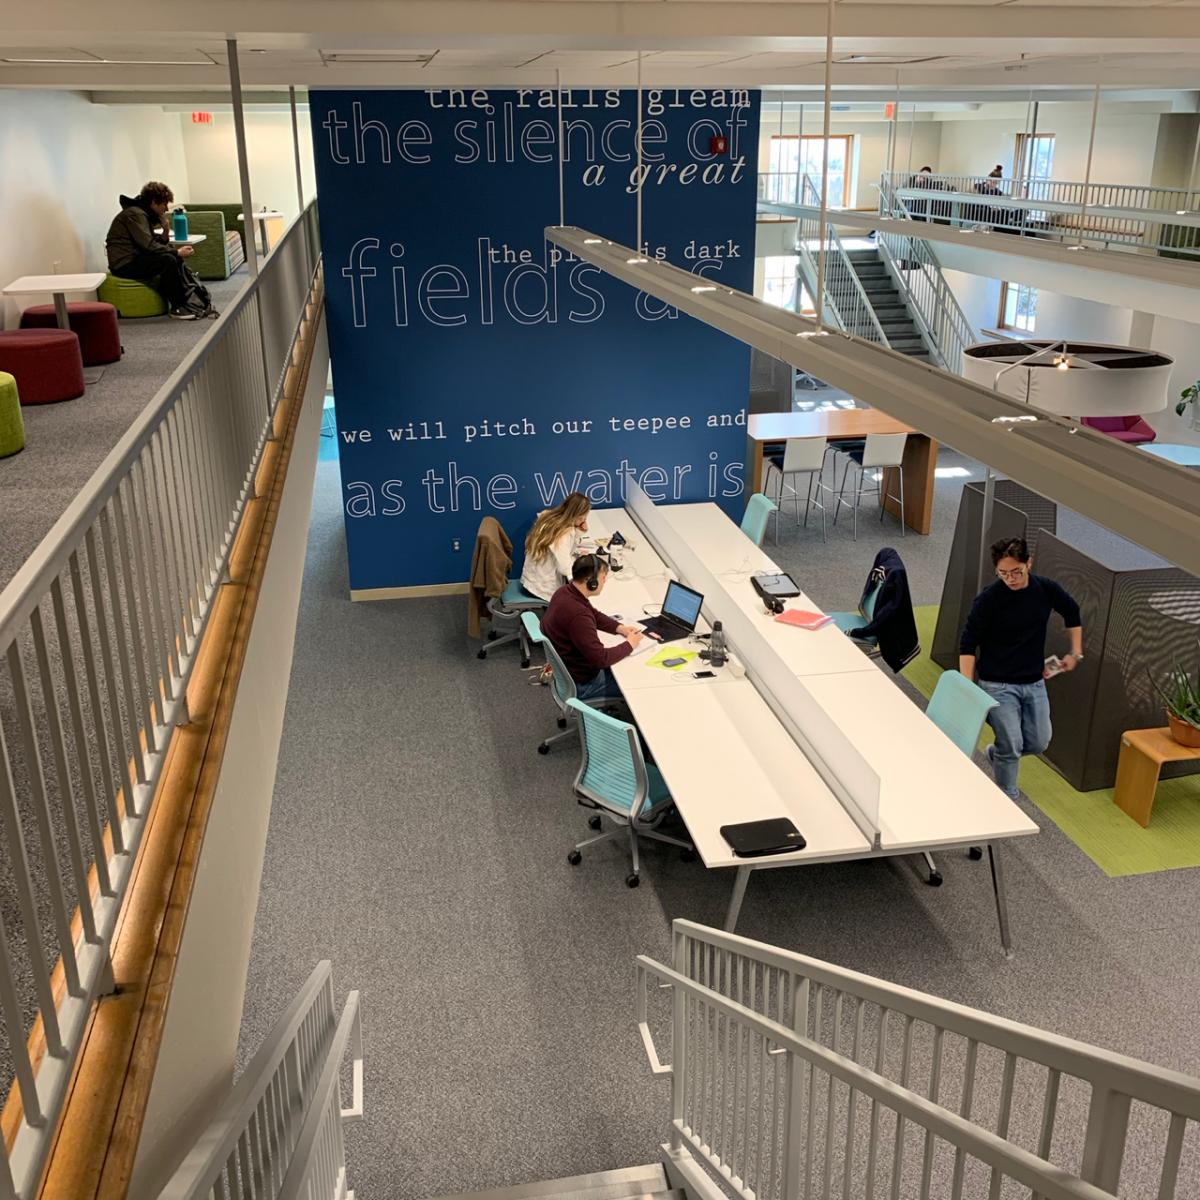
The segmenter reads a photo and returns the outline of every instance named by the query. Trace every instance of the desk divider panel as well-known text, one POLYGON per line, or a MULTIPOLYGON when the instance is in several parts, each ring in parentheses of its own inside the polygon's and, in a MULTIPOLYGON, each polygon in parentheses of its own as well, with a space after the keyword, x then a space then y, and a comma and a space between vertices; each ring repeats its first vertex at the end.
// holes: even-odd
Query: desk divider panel
POLYGON ((658 510, 653 501, 630 478, 626 491, 626 507, 663 561, 669 565, 687 585, 704 594, 704 614, 709 621, 720 620, 729 643, 744 665, 749 680, 876 851, 881 847, 879 819, 880 779, 857 749, 796 676, 792 674, 720 582, 658 510))

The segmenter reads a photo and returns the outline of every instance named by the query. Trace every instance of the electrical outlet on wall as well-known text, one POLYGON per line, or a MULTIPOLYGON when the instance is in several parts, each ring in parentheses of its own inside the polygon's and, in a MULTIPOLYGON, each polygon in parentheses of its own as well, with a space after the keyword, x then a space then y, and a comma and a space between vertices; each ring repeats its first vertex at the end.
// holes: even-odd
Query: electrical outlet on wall
POLYGON ((461 549, 460 539, 456 538, 452 540, 452 550, 455 552, 459 552, 461 549))

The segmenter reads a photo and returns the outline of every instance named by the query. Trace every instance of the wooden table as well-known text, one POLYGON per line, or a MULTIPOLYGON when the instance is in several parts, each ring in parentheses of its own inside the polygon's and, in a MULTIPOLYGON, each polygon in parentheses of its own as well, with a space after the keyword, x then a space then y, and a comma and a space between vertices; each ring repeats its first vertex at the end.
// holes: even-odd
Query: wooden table
MULTIPOLYGON (((937 444, 927 436, 876 409, 857 408, 785 413, 762 413, 749 416, 747 426, 751 491, 763 490, 763 445, 798 438, 842 439, 864 437, 872 433, 904 433, 908 435, 902 466, 907 525, 920 534, 930 533, 934 490, 937 444)), ((892 476, 894 469, 888 469, 881 492, 898 491, 892 476)), ((899 502, 888 499, 885 508, 894 516, 899 516, 899 502)))
POLYGON ((1200 749, 1181 745, 1172 738, 1168 727, 1125 731, 1122 736, 1113 802, 1143 827, 1148 827, 1162 765, 1167 762, 1200 760, 1200 749))

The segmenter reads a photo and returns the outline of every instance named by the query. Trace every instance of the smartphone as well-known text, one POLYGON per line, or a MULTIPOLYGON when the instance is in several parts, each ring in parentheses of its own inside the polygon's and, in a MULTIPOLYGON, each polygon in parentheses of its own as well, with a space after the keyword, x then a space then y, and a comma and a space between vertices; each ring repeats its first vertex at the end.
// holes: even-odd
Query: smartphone
POLYGON ((692 673, 692 677, 696 679, 707 679, 715 677, 715 672, 711 670, 700 670, 692 673))
POLYGON ((682 657, 674 657, 662 661, 662 666, 670 668, 682 665, 688 660, 682 657))

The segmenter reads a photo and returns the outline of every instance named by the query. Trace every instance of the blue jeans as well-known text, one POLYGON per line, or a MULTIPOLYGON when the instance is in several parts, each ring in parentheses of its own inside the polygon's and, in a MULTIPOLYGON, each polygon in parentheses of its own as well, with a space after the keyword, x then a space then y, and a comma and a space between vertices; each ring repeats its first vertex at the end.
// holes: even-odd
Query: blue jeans
POLYGON ((1018 794, 1017 783, 1019 760, 1023 754, 1041 754, 1050 742, 1052 731, 1048 698, 1044 679, 1026 684, 1007 683, 979 680, 979 686, 998 702, 998 706, 989 711, 987 719, 995 734, 995 746, 990 756, 995 782, 1008 796, 1015 799, 1018 794))
POLYGON ((622 692, 610 668, 605 668, 587 683, 577 684, 577 699, 585 703, 604 698, 621 698, 622 692))

